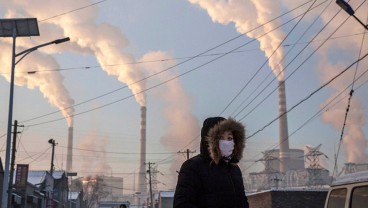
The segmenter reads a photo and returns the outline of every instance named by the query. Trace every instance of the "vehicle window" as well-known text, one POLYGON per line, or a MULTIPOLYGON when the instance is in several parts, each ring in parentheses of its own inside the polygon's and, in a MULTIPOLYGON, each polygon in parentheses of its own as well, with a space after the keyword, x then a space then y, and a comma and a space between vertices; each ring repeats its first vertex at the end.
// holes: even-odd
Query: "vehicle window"
POLYGON ((329 196, 327 208, 344 208, 345 206, 345 202, 347 191, 347 189, 345 188, 339 188, 341 189, 336 189, 332 190, 329 196))
POLYGON ((352 193, 351 208, 359 208, 367 206, 368 202, 368 186, 361 186, 363 187, 358 187, 354 188, 352 193))

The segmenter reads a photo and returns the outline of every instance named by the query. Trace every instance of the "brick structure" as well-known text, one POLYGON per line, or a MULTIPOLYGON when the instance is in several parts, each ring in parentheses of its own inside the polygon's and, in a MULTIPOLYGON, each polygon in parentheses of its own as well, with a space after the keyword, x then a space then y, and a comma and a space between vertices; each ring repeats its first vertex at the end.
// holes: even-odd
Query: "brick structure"
POLYGON ((252 194, 248 195, 248 199, 250 207, 265 208, 323 208, 327 194, 326 188, 321 190, 300 190, 296 191, 292 190, 270 190, 262 192, 252 194))

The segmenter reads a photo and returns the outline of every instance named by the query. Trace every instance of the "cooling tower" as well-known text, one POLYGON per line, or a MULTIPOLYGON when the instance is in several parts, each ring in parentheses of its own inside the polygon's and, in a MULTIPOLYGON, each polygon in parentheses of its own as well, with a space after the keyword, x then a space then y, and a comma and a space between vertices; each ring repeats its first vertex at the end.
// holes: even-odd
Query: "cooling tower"
POLYGON ((141 117, 140 136, 140 168, 138 181, 138 185, 139 191, 141 194, 141 199, 145 200, 146 198, 147 191, 146 178, 146 169, 145 165, 146 161, 146 108, 147 107, 143 106, 141 108, 141 117))
POLYGON ((72 168, 73 148, 73 127, 69 127, 68 132, 68 138, 67 155, 66 168, 66 172, 70 172, 72 168))
POLYGON ((280 145, 279 151, 280 167, 280 171, 284 173, 290 169, 289 165, 290 155, 289 145, 288 134, 287 116, 286 111, 286 101, 285 86, 285 82, 283 81, 279 81, 279 133, 279 147, 280 145))

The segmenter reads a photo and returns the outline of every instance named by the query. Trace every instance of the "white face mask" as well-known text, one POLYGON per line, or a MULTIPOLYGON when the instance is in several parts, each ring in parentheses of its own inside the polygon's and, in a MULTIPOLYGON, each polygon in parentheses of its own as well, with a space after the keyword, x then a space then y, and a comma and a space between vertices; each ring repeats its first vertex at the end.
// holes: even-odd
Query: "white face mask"
POLYGON ((232 139, 231 141, 225 140, 219 140, 219 146, 221 153, 222 156, 227 157, 231 155, 234 149, 234 142, 232 139))

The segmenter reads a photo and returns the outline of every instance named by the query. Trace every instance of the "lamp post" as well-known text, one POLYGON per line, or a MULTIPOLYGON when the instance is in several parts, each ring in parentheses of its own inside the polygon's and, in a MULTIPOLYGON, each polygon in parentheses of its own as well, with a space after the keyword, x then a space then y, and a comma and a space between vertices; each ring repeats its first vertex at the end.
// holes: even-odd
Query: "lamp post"
POLYGON ((353 14, 355 13, 354 10, 352 8, 346 1, 342 0, 336 0, 336 4, 338 4, 341 8, 342 9, 347 12, 350 16, 353 16, 364 28, 368 30, 368 24, 366 25, 359 19, 353 14))
POLYGON ((15 65, 21 61, 25 56, 39 48, 44 47, 51 44, 57 44, 71 40, 68 38, 60 39, 43 44, 30 48, 19 53, 15 52, 16 41, 16 37, 21 37, 40 36, 39 32, 37 20, 36 18, 15 18, 11 19, 0 19, 0 37, 13 37, 12 52, 12 57, 11 72, 10 83, 9 104, 7 134, 4 174, 2 192, 3 190, 1 208, 8 208, 8 191, 9 179, 9 171, 11 136, 13 105, 14 81, 14 75, 15 65), (15 58, 22 55, 22 56, 16 63, 15 58))

